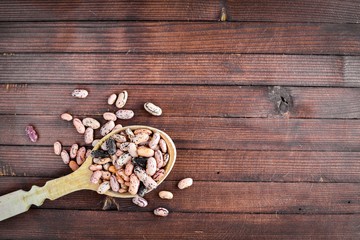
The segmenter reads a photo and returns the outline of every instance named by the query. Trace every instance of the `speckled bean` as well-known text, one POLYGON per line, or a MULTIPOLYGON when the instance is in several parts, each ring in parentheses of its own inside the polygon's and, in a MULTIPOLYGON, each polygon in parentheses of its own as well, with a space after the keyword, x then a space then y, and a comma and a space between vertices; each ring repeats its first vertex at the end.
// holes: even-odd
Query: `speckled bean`
POLYGON ((154 104, 149 102, 146 102, 144 105, 145 110, 151 114, 155 116, 160 116, 162 113, 162 109, 154 104))
POLYGON ((141 144, 147 142, 149 139, 149 135, 145 133, 138 133, 140 134, 136 134, 135 137, 132 138, 131 141, 136 144, 141 144))
POLYGON ((129 182, 130 180, 129 176, 128 176, 125 174, 124 169, 121 169, 117 171, 116 174, 117 175, 121 177, 125 182, 129 182))
POLYGON ((145 170, 137 166, 134 169, 134 173, 145 186, 148 192, 156 188, 157 187, 157 183, 148 175, 146 174, 145 170))
POLYGON ((152 150, 153 148, 154 150, 159 143, 160 139, 160 135, 157 131, 156 133, 154 133, 152 138, 151 139, 149 143, 149 146, 152 150))
POLYGON ((154 214, 157 216, 165 217, 168 216, 169 212, 166 208, 160 207, 158 209, 157 207, 154 211, 154 214))
POLYGON ((117 192, 119 191, 120 187, 120 186, 115 176, 113 174, 110 178, 110 186, 112 191, 117 192))
POLYGON ((134 117, 134 112, 131 110, 126 110, 120 109, 122 110, 118 110, 116 113, 116 117, 120 119, 124 119, 125 120, 130 119, 134 117))
POLYGON ((100 128, 100 124, 97 120, 93 118, 87 117, 88 118, 84 118, 82 121, 83 125, 87 127, 89 127, 93 129, 97 129, 100 128))
POLYGON ((115 134, 110 137, 113 138, 116 142, 121 143, 123 143, 127 141, 126 137, 120 134, 115 134))
POLYGON ((109 181, 105 181, 101 183, 98 188, 97 191, 99 194, 104 194, 110 189, 110 185, 109 181))
POLYGON ((94 139, 92 143, 91 144, 93 147, 97 145, 97 143, 101 140, 99 139, 94 139))
POLYGON ((116 121, 117 119, 116 115, 114 113, 110 112, 106 112, 104 113, 103 114, 103 118, 108 121, 116 121))
POLYGON ((128 92, 125 90, 123 91, 119 94, 115 104, 116 104, 116 107, 119 108, 123 108, 125 105, 127 101, 128 97, 128 92))
POLYGON ((100 133, 103 137, 104 136, 112 131, 112 130, 115 126, 115 125, 114 121, 108 121, 107 123, 103 125, 100 129, 100 133))
POLYGON ((115 131, 122 128, 122 125, 120 124, 116 124, 112 131, 115 131))
POLYGON ((160 169, 163 165, 164 161, 163 160, 163 156, 161 151, 160 150, 156 150, 154 155, 155 155, 156 162, 157 168, 158 169, 160 169))
POLYGON ((151 135, 152 133, 152 131, 148 129, 137 129, 135 130, 134 131, 135 136, 136 135, 142 133, 146 133, 144 134, 151 135))
POLYGON ((61 113, 61 117, 60 115, 61 119, 62 119, 66 121, 72 121, 73 119, 72 115, 68 113, 63 113, 62 115, 61 113))
POLYGON ((136 144, 134 143, 130 143, 128 147, 128 152, 131 156, 132 157, 138 157, 136 144))
POLYGON ((130 185, 128 191, 130 194, 135 195, 137 193, 140 183, 140 182, 138 178, 135 174, 131 174, 130 179, 130 185))
POLYGON ((190 187, 193 183, 193 179, 191 178, 184 178, 186 179, 182 179, 178 184, 178 188, 180 189, 184 189, 190 187))
POLYGON ((164 139, 160 139, 159 142, 159 146, 162 152, 165 153, 167 152, 167 145, 164 139))
POLYGON ((106 171, 102 171, 102 176, 100 177, 104 180, 108 180, 106 181, 110 180, 111 174, 110 172, 106 171))
POLYGON ((93 172, 91 176, 90 181, 95 184, 99 183, 99 181, 102 175, 102 171, 100 170, 96 170, 98 171, 93 172))
POLYGON ((132 200, 132 202, 136 205, 140 207, 146 207, 148 204, 147 200, 139 196, 135 196, 132 200))
POLYGON ((56 155, 60 155, 62 150, 62 144, 58 141, 56 142, 55 142, 53 146, 54 148, 54 152, 56 155))
POLYGON ((139 148, 138 146, 137 153, 140 156, 146 157, 150 157, 154 156, 154 150, 153 150, 150 148, 144 146, 140 146, 139 148))
POLYGON ((149 176, 153 176, 155 173, 157 169, 156 165, 157 167, 157 164, 155 158, 151 157, 149 159, 148 157, 146 168, 146 172, 149 176))
POLYGON ((152 176, 155 181, 159 181, 164 175, 165 174, 165 170, 163 169, 158 170, 153 176, 152 176))
POLYGON ((76 118, 73 119, 73 124, 76 129, 78 133, 83 134, 85 131, 85 127, 80 119, 76 118))
POLYGON ((130 154, 129 153, 125 153, 121 155, 116 161, 116 163, 120 166, 122 166, 128 163, 131 159, 132 158, 130 154))
POLYGON ((113 94, 111 94, 108 98, 107 102, 109 105, 113 105, 115 103, 117 96, 115 93, 113 94))
POLYGON ((79 166, 82 165, 85 160, 86 149, 85 147, 81 147, 77 152, 76 158, 76 162, 79 166))
POLYGON ((66 150, 62 150, 60 155, 64 163, 65 164, 69 164, 70 158, 70 157, 67 151, 66 150))
POLYGON ((76 144, 72 144, 70 151, 70 158, 72 159, 76 157, 77 153, 77 152, 79 148, 78 144, 74 143, 76 144))
POLYGON ((173 194, 169 191, 160 191, 159 193, 159 197, 163 199, 173 199, 173 194))
POLYGON ((125 174, 125 175, 130 176, 132 174, 134 167, 134 166, 130 160, 126 165, 125 168, 125 172, 124 170, 125 174))
POLYGON ((126 128, 125 131, 125 133, 131 140, 134 136, 135 138, 135 135, 131 129, 130 128, 126 128))
POLYGON ((93 141, 94 133, 94 129, 90 127, 89 127, 85 130, 84 137, 84 142, 87 144, 91 144, 93 141))
POLYGON ((170 156, 167 152, 165 155, 164 153, 163 159, 164 159, 163 163, 163 167, 165 167, 167 164, 170 158, 170 156))
POLYGON ((86 98, 88 95, 88 91, 84 89, 75 89, 74 91, 73 89, 72 95, 73 97, 82 98, 86 98))

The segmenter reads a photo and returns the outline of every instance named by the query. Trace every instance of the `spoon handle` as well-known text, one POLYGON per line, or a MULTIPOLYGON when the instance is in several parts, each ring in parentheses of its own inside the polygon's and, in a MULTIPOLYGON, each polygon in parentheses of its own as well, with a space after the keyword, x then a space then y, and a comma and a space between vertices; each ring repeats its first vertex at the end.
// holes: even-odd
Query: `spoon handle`
POLYGON ((1 221, 24 212, 28 211, 31 205, 41 206, 46 198, 47 199, 54 200, 69 193, 83 189, 92 189, 92 186, 89 181, 89 178, 84 177, 84 172, 79 169, 79 170, 63 177, 48 181, 43 187, 33 186, 29 191, 19 190, 7 194, 0 197, 0 221, 1 221))

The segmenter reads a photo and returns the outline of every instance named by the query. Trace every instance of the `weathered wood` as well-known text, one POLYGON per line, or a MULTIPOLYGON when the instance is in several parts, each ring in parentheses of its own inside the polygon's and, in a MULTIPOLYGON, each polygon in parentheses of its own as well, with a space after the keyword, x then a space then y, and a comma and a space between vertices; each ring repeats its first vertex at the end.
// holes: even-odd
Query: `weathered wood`
POLYGON ((59 115, 64 112, 74 112, 81 115, 97 115, 101 118, 102 113, 109 111, 117 111, 116 107, 107 105, 107 98, 113 93, 118 93, 125 89, 129 92, 129 100, 125 108, 134 110, 137 117, 150 115, 143 110, 143 103, 147 101, 153 102, 161 106, 165 116, 228 117, 250 117, 261 118, 285 116, 291 118, 360 118, 360 92, 355 88, 311 88, 281 87, 249 87, 213 86, 174 86, 160 85, 156 86, 142 85, 71 85, 43 84, 39 85, 27 84, 2 84, 0 88, 0 108, 2 114, 40 114, 59 115), (90 92, 87 99, 77 99, 71 96, 71 92, 76 88, 82 86, 90 92))
MULTIPOLYGON (((294 182, 328 182, 343 183, 349 182, 360 183, 360 178, 359 174, 360 170, 360 152, 307 152, 297 151, 293 152, 285 151, 255 151, 193 150, 178 149, 177 159, 175 167, 167 179, 172 180, 179 180, 188 175, 197 180, 210 181, 231 181, 294 182)), ((13 146, 0 146, 0 176, 14 176, 45 177, 54 178, 62 176, 71 172, 70 168, 62 162, 59 156, 54 155, 51 145, 47 147, 13 146)), ((70 149, 69 145, 66 149, 70 149)))
POLYGON ((197 239, 217 239, 221 238, 234 240, 239 238, 254 239, 301 239, 308 238, 327 239, 331 238, 340 239, 357 239, 360 233, 358 215, 324 215, 320 217, 315 215, 290 215, 268 214, 225 214, 203 213, 172 213, 166 218, 155 217, 152 213, 129 213, 86 211, 63 210, 59 211, 49 210, 30 210, 27 215, 16 217, 0 223, 0 227, 3 238, 17 238, 56 239, 62 238, 71 239, 87 238, 85 239, 114 238, 137 239, 169 239, 169 236, 176 238, 197 239), (126 231, 118 231, 125 224, 124 219, 126 220, 126 231), (102 224, 94 225, 94 221, 102 224), (62 220, 60 225, 58 219, 62 220))
POLYGON ((1 22, 0 27, 0 52, 12 53, 23 52, 130 52, 139 53, 143 52, 162 53, 249 53, 306 54, 325 54, 356 55, 360 53, 360 26, 356 24, 334 24, 300 23, 217 23, 205 22, 201 23, 157 22, 70 22, 63 23, 53 22, 17 23, 1 22))
MULTIPOLYGON (((313 214, 334 213, 360 213, 360 205, 357 200, 360 198, 360 186, 356 183, 278 183, 252 182, 224 182, 198 181, 194 178, 194 185, 184 191, 177 188, 177 181, 165 181, 154 191, 146 195, 146 198, 149 202, 149 206, 144 209, 140 209, 131 202, 131 199, 120 199, 116 200, 119 204, 119 211, 146 211, 151 210, 159 206, 163 206, 177 212, 204 212, 271 213, 309 213, 313 214), (160 199, 157 194, 160 190, 167 190, 173 192, 174 197, 171 201, 160 199)), ((71 194, 53 201, 46 201, 41 208, 71 209, 101 209, 103 206, 102 202, 106 196, 96 196, 96 192, 83 191, 71 194)), ((21 189, 27 190, 34 184, 41 186, 49 179, 30 178, 23 177, 0 177, 0 195, 16 190, 21 189)), ((184 176, 191 177, 191 175, 184 174, 184 176)))
MULTIPOLYGON (((319 151, 360 151, 360 143, 358 139, 360 135, 360 125, 358 120, 335 120, 329 119, 323 120, 301 119, 265 119, 239 118, 173 117, 140 117, 134 119, 120 121, 124 125, 133 125, 140 124, 154 127, 164 131, 170 135, 178 148, 209 149, 218 149, 259 150, 284 150, 289 151, 296 150, 319 151)), ((0 144, 5 145, 52 145, 55 141, 60 140, 66 145, 70 145, 76 142, 83 145, 83 136, 77 133, 71 122, 66 122, 62 120, 57 116, 49 116, 45 115, 41 116, 27 115, 16 116, 12 115, 3 115, 0 119, 0 135, 5 137, 0 138, 0 144), (37 143, 32 143, 25 134, 24 129, 29 124, 33 124, 39 133, 39 139, 37 143)))
POLYGON ((294 86, 333 86, 360 87, 358 77, 360 73, 360 58, 353 56, 323 56, 293 55, 231 54, 227 55, 221 54, 178 54, 172 55, 160 54, 24 54, 6 54, 0 56, 0 82, 7 83, 63 83, 86 84, 92 83, 99 84, 199 84, 234 85, 271 85, 294 86))
POLYGON ((218 21, 221 16, 221 10, 224 6, 227 17, 227 21, 264 21, 287 22, 324 22, 347 23, 358 23, 360 20, 360 9, 358 4, 354 1, 347 0, 339 2, 335 0, 327 1, 323 0, 313 1, 308 0, 297 2, 286 0, 257 1, 233 0, 221 1, 217 0, 211 1, 171 1, 167 0, 161 1, 141 1, 131 2, 125 1, 103 2, 99 4, 95 1, 75 1, 64 0, 60 1, 39 2, 17 1, 1 1, 0 8, 0 21, 42 21, 85 20, 145 20, 166 21, 170 20, 199 21, 218 21))
POLYGON ((358 23, 360 20, 360 5, 355 1, 348 0, 339 2, 334 0, 328 1, 317 0, 315 1, 310 0, 300 1, 278 0, 242 1, 234 0, 227 0, 226 2, 228 19, 231 21, 264 21, 287 22, 327 22, 358 23))

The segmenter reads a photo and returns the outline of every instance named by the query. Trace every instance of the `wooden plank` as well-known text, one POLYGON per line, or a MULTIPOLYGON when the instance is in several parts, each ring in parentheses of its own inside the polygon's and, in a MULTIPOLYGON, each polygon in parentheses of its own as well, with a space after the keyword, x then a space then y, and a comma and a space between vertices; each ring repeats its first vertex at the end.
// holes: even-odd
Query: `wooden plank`
POLYGON ((178 239, 182 238, 191 239, 237 239, 241 238, 252 239, 302 239, 306 238, 319 239, 357 239, 360 233, 358 215, 290 215, 268 214, 225 214, 203 213, 171 213, 166 219, 154 217, 152 213, 119 213, 115 211, 106 212, 92 211, 74 211, 30 210, 30 212, 13 218, 0 223, 0 228, 3 238, 24 238, 22 237, 41 239, 57 239, 61 238, 72 239, 84 238, 89 239, 97 239, 101 238, 108 239, 118 238, 133 239, 169 239, 169 236, 178 239), (126 231, 118 231, 124 224, 126 218, 126 231), (101 223, 94 225, 94 221, 101 223), (57 223, 61 219, 61 224, 57 223))
POLYGON ((244 117, 263 118, 283 116, 291 118, 360 118, 360 93, 357 88, 329 88, 265 87, 244 86, 240 87, 226 86, 204 86, 134 85, 74 85, 52 84, 2 84, 0 88, 0 108, 1 114, 24 114, 59 115, 67 111, 82 115, 99 115, 98 119, 106 111, 117 111, 116 107, 107 105, 107 97, 114 93, 118 93, 125 89, 129 92, 129 98, 126 108, 134 110, 137 116, 150 116, 143 109, 143 103, 147 101, 153 102, 161 106, 166 117, 182 116, 207 117, 244 117), (88 98, 79 100, 71 96, 71 92, 78 87, 83 87, 88 90, 90 94, 88 98))
POLYGON ((221 9, 220 0, 201 0, 195 1, 187 0, 183 1, 173 0, 166 0, 156 1, 152 0, 140 1, 134 1, 130 2, 125 0, 100 2, 95 0, 85 1, 73 1, 67 0, 30 2, 22 0, 14 2, 5 0, 0 3, 0 21, 44 21, 93 20, 97 21, 102 20, 120 20, 124 21, 141 20, 148 20, 163 21, 172 20, 195 21, 204 20, 206 21, 219 19, 221 9))
MULTIPOLYGON (((286 119, 216 118, 196 117, 192 118, 184 117, 149 117, 145 116, 129 120, 123 120, 121 123, 126 126, 139 124, 152 126, 165 131, 172 137, 175 143, 178 148, 204 149, 253 150, 280 150, 291 151, 295 150, 318 151, 360 151, 360 144, 358 140, 360 133, 360 126, 358 120, 334 120, 286 119)), ((57 116, 45 116, 23 115, 19 116, 9 115, 3 115, 0 119, 0 135, 5 137, 0 138, 0 145, 44 145, 48 146, 58 140, 62 141, 66 145, 70 145, 75 142, 83 145, 83 139, 82 135, 78 134, 70 122, 66 122, 62 120, 57 116), (28 124, 33 124, 38 131, 39 135, 39 139, 37 143, 31 143, 23 131, 28 124)))
POLYGON ((26 54, 5 54, 0 56, 0 82, 7 83, 60 83, 87 84, 91 83, 118 84, 187 84, 256 85, 309 86, 333 86, 360 87, 358 77, 360 73, 360 58, 353 56, 326 56, 292 55, 262 55, 232 54, 228 55, 220 54, 177 54, 171 55, 161 54, 26 54))
POLYGON ((356 24, 280 23, 216 23, 206 22, 200 23, 166 22, 69 22, 63 23, 53 22, 7 23, 2 22, 0 26, 0 52, 10 53, 25 52, 130 52, 139 53, 143 52, 172 53, 259 53, 284 54, 325 54, 356 55, 360 53, 360 26, 356 24))
POLYGON ((360 5, 355 1, 348 0, 339 2, 335 0, 327 1, 318 0, 316 1, 307 0, 301 1, 277 0, 244 1, 233 0, 226 0, 226 6, 227 14, 229 21, 259 21, 292 22, 325 22, 348 23, 359 23, 360 19, 360 5))
MULTIPOLYGON (((278 183, 252 182, 226 182, 198 181, 194 178, 194 183, 192 187, 185 190, 181 190, 177 188, 177 181, 166 181, 162 184, 153 192, 146 195, 146 198, 149 202, 149 206, 144 209, 140 209, 131 202, 131 199, 118 199, 119 211, 148 211, 159 206, 163 206, 175 212, 218 212, 247 213, 309 213, 313 214, 336 213, 360 213, 360 205, 358 201, 360 194, 360 185, 356 183, 278 183), (173 192, 174 197, 171 201, 160 199, 157 194, 162 190, 167 190, 173 192)), ((48 201, 40 208, 73 209, 101 209, 103 205, 104 196, 97 196, 96 192, 83 191, 77 193, 71 194, 54 201, 48 201)), ((42 186, 47 179, 32 178, 24 177, 0 177, 0 194, 5 194, 20 189, 28 190, 32 185, 36 184, 42 186)))
POLYGON ((23 1, 1 1, 0 8, 0 21, 40 21, 97 20, 95 21, 104 20, 144 20, 165 21, 172 20, 195 21, 219 21, 222 7, 224 6, 228 21, 263 21, 286 22, 323 22, 346 23, 358 23, 360 20, 360 9, 356 1, 347 0, 341 2, 334 0, 327 1, 323 0, 312 1, 308 0, 297 2, 287 0, 255 1, 234 0, 222 1, 217 0, 211 1, 176 1, 178 0, 166 1, 141 1, 131 2, 125 1, 103 2, 97 5, 97 1, 72 1, 66 0, 46 2, 30 2, 21 0, 23 1))
MULTIPOLYGON (((198 180, 207 181, 228 181, 295 182, 331 182, 340 183, 353 182, 360 183, 360 163, 358 160, 360 157, 360 152, 306 152, 298 151, 294 152, 284 151, 256 151, 192 150, 179 149, 177 156, 176 166, 168 178, 170 180, 179 180, 185 177, 184 173, 198 180)), ((16 176, 45 177, 54 178, 62 176, 71 172, 70 168, 63 163, 59 156, 54 155, 52 147, 21 146, 0 146, 0 176, 16 176)))

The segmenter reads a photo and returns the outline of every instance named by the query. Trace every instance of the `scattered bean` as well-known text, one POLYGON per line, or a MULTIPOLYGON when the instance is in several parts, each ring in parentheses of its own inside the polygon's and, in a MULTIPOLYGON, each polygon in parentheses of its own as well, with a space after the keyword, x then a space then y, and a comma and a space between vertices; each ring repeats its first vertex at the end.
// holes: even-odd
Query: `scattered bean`
POLYGON ((54 152, 56 155, 60 155, 62 150, 62 146, 60 142, 58 141, 54 143, 54 152))
POLYGON ((83 125, 87 127, 89 127, 93 129, 97 129, 100 128, 100 124, 96 119, 88 117, 89 118, 84 118, 82 121, 83 125))
POLYGON ((160 207, 158 209, 157 207, 154 211, 154 214, 157 216, 165 217, 168 216, 169 212, 166 208, 160 207))
POLYGON ((178 184, 178 188, 180 189, 184 189, 190 187, 193 183, 193 179, 191 178, 184 178, 186 179, 182 179, 178 184))
POLYGON ((82 98, 86 98, 88 95, 88 91, 83 89, 75 89, 74 91, 73 89, 72 95, 73 97, 82 98))
POLYGON ((66 150, 62 150, 60 155, 64 163, 65 164, 69 164, 70 158, 70 157, 67 151, 66 150))
POLYGON ((155 116, 160 116, 162 113, 162 109, 154 104, 149 102, 146 102, 144 105, 145 110, 151 114, 155 116))
POLYGON ((78 143, 77 145, 76 143, 72 145, 70 151, 70 158, 72 159, 76 157, 77 153, 77 152, 79 148, 78 143))
POLYGON ((31 141, 32 142, 37 142, 38 138, 38 135, 36 131, 33 126, 29 125, 25 128, 25 131, 27 135, 31 141))
POLYGON ((116 104, 116 107, 119 108, 123 108, 125 105, 127 101, 128 97, 128 92, 125 90, 119 94, 115 104, 116 104))
POLYGON ((136 205, 140 207, 146 207, 148 204, 147 200, 139 196, 135 196, 132 200, 132 202, 136 205))
POLYGON ((66 121, 72 121, 73 119, 72 115, 71 115, 68 113, 63 113, 62 115, 61 113, 61 117, 60 115, 61 119, 62 119, 66 121))
POLYGON ((73 120, 73 124, 75 127, 78 133, 83 134, 84 134, 85 130, 85 126, 83 125, 81 120, 77 118, 74 118, 73 120))
POLYGON ((103 115, 103 118, 108 121, 116 121, 117 119, 116 115, 113 113, 109 112, 105 112, 103 115))
POLYGON ((84 142, 87 144, 91 144, 93 141, 94 133, 94 129, 90 127, 89 127, 85 130, 84 137, 84 142))
POLYGON ((115 103, 117 96, 116 94, 111 94, 108 99, 107 101, 109 105, 113 105, 115 103))
POLYGON ((160 191, 159 193, 159 197, 163 199, 173 199, 173 194, 169 191, 160 191))
POLYGON ((104 136, 111 132, 112 130, 115 126, 115 125, 114 121, 108 121, 106 124, 101 127, 100 132, 101 135, 104 136))

